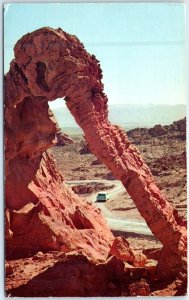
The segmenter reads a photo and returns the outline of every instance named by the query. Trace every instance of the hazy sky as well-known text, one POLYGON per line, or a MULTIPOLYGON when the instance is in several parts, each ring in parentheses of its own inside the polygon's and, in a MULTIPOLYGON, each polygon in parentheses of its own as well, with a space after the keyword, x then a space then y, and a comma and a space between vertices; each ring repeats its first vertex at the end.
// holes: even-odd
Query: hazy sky
POLYGON ((84 45, 87 51, 95 55, 100 62, 103 73, 103 80, 105 87, 105 91, 108 96, 110 104, 119 103, 132 104, 181 104, 186 103, 186 70, 185 35, 185 8, 183 3, 155 3, 151 4, 147 3, 78 3, 61 3, 57 4, 53 3, 15 3, 6 5, 4 13, 4 62, 5 74, 8 70, 10 61, 13 59, 13 48, 18 39, 25 34, 41 27, 48 26, 55 28, 61 27, 64 31, 77 36, 84 45))

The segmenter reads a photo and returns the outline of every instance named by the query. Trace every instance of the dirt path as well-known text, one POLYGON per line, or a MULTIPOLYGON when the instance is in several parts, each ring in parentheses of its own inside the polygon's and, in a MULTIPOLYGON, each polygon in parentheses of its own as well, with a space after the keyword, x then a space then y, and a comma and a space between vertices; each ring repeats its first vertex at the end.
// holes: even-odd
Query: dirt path
MULTIPOLYGON (((139 234, 148 235, 153 235, 149 228, 144 220, 130 219, 126 219, 122 216, 118 216, 115 212, 109 209, 105 206, 105 202, 96 202, 96 197, 98 193, 99 192, 96 192, 89 195, 85 195, 84 198, 91 201, 92 202, 99 208, 100 208, 108 224, 112 230, 135 233, 139 234)), ((109 192, 110 199, 113 198, 119 197, 120 193, 124 192, 126 190, 125 189, 120 181, 116 180, 112 181, 111 183, 115 184, 113 188, 107 190, 108 194, 109 192)), ((72 184, 77 185, 91 183, 102 183, 106 185, 107 185, 111 184, 109 180, 80 180, 76 181, 67 181, 66 183, 70 185, 72 184)))

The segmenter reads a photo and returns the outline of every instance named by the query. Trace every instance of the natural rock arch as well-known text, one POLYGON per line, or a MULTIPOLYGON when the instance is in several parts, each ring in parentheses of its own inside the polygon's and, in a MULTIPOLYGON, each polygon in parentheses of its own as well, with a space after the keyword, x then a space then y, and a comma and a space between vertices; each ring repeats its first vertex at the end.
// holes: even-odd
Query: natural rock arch
POLYGON ((65 98, 66 104, 76 121, 83 130, 91 151, 102 161, 123 184, 135 203, 139 211, 153 233, 164 244, 158 267, 162 275, 168 276, 179 272, 185 264, 186 248, 186 229, 182 221, 155 184, 153 176, 137 150, 129 141, 125 132, 117 126, 111 124, 108 120, 107 97, 103 92, 102 73, 98 60, 94 56, 87 53, 84 47, 76 37, 68 34, 59 29, 42 28, 21 38, 15 46, 15 58, 11 63, 10 70, 5 78, 5 133, 6 155, 6 198, 7 216, 9 227, 7 231, 7 251, 11 253, 15 248, 23 251, 19 237, 23 230, 23 226, 30 228, 31 232, 35 233, 37 229, 33 230, 31 220, 35 220, 45 237, 42 244, 38 241, 40 236, 32 237, 32 243, 25 233, 26 247, 40 249, 44 244, 50 249, 60 247, 65 252, 71 242, 78 249, 77 232, 70 241, 67 234, 61 229, 62 223, 72 229, 79 229, 81 240, 90 240, 89 235, 92 234, 97 246, 92 241, 85 254, 92 257, 91 248, 101 251, 101 260, 105 257, 113 238, 112 234, 104 222, 98 210, 88 203, 81 211, 78 205, 80 200, 69 191, 66 186, 62 189, 62 177, 55 169, 52 158, 45 152, 52 145, 56 129, 55 125, 48 112, 48 101, 52 101, 58 98, 65 98), (65 209, 62 199, 71 207, 67 217, 59 212, 65 209), (89 214, 95 214, 96 222, 92 219, 89 214), (51 240, 49 238, 49 231, 53 232, 51 240), (70 199, 77 199, 77 208, 75 202, 70 199))

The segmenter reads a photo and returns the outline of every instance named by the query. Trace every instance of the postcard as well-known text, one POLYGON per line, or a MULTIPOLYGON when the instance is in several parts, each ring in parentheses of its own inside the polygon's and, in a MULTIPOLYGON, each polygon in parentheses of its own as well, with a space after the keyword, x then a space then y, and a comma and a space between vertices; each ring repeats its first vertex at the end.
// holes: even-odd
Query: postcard
POLYGON ((185 4, 165 2, 85 3, 28 3, 10 3, 4 5, 4 88, 5 204, 5 293, 7 297, 88 297, 185 296, 187 292, 187 251, 186 148, 186 39, 185 4))

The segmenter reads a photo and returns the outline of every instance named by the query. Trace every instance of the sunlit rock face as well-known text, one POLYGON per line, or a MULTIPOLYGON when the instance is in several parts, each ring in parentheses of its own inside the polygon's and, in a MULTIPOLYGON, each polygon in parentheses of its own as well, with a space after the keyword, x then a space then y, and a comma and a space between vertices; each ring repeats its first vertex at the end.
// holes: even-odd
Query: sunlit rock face
POLYGON ((63 146, 67 144, 72 144, 73 142, 73 141, 67 134, 63 133, 57 122, 56 118, 51 109, 49 109, 49 116, 51 120, 55 123, 56 123, 56 128, 55 139, 54 144, 57 146, 63 146))
POLYGON ((114 176, 121 181, 134 201, 140 213, 153 233, 162 243, 163 247, 158 266, 160 276, 171 276, 177 273, 185 267, 186 245, 186 229, 182 221, 155 184, 153 176, 134 145, 130 143, 126 134, 120 127, 111 124, 108 120, 107 96, 103 93, 102 74, 98 60, 94 56, 86 52, 83 45, 76 36, 70 35, 59 29, 42 28, 21 38, 15 46, 15 58, 11 63, 10 70, 5 78, 5 134, 6 156, 6 207, 9 213, 8 226, 7 253, 11 256, 21 253, 27 254, 29 252, 40 249, 60 249, 64 251, 77 250, 88 256, 91 260, 100 261, 106 259, 113 241, 113 237, 100 212, 92 205, 75 196, 65 185, 61 176, 56 169, 52 157, 45 151, 54 144, 55 133, 57 128, 48 111, 48 102, 64 97, 68 108, 83 131, 91 152, 110 169, 114 176))
MULTIPOLYGON (((59 68, 62 74, 64 67, 72 74, 68 56, 68 62, 66 62, 66 56, 62 66, 54 57, 61 59, 73 48, 75 44, 79 43, 76 38, 72 38, 62 32, 45 29, 41 29, 33 34, 30 41, 25 37, 16 44, 15 51, 15 60, 12 61, 9 73, 5 76, 5 135, 6 157, 6 245, 6 253, 8 257, 21 257, 31 255, 38 251, 60 250, 64 252, 76 250, 88 257, 91 261, 100 262, 106 259, 113 240, 113 236, 100 211, 88 202, 74 194, 72 190, 64 184, 64 178, 56 169, 54 160, 46 150, 56 144, 61 145, 68 142, 72 142, 68 137, 60 132, 53 115, 48 106, 48 100, 57 98, 59 93, 51 97, 47 97, 49 88, 45 82, 46 66, 44 58, 49 59, 49 63, 59 68), (38 59, 34 62, 32 61, 34 57, 38 59), (62 58, 60 52, 64 53, 62 58), (59 44, 60 49, 56 48, 59 44), (49 47, 50 52, 46 51, 49 47)), ((58 69, 54 68, 48 75, 60 86, 58 69)))

